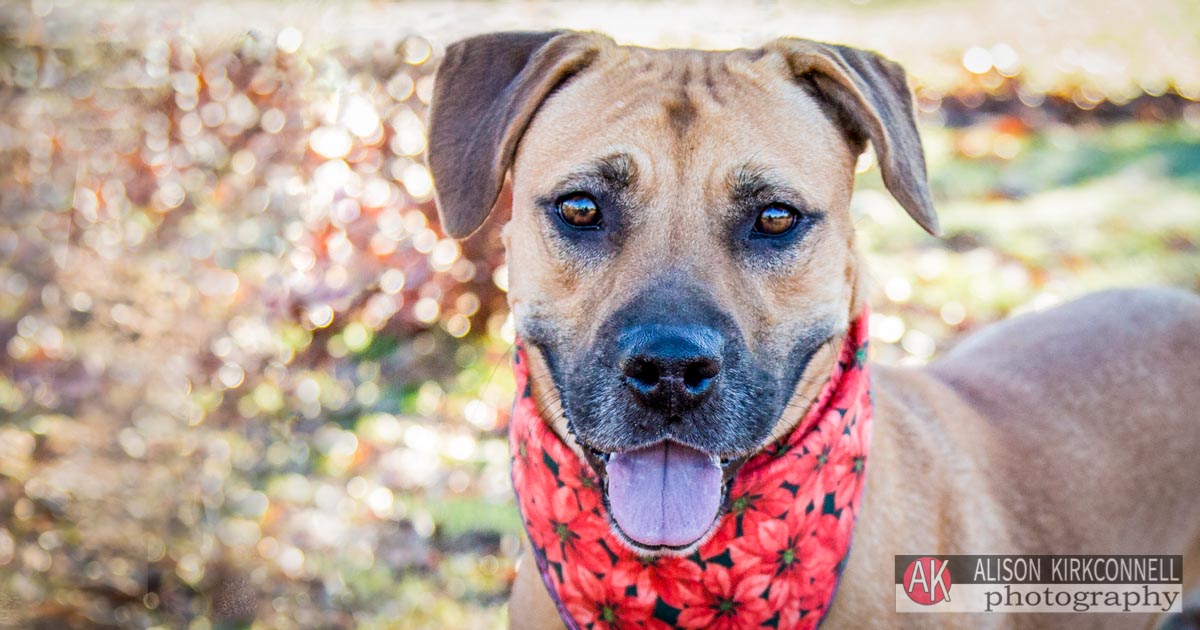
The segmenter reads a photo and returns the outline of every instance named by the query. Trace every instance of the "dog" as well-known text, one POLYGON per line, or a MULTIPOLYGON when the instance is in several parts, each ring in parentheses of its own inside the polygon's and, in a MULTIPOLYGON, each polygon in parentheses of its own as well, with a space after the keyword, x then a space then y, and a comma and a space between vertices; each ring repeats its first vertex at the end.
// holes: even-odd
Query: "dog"
MULTIPOLYGON (((484 34, 450 45, 436 76, 430 115, 428 158, 443 228, 451 237, 464 238, 484 225, 505 188, 511 186, 511 215, 501 231, 509 268, 508 298, 518 333, 526 346, 530 387, 553 430, 584 461, 616 456, 666 440, 726 461, 758 452, 794 428, 831 374, 846 329, 865 306, 864 275, 849 207, 857 157, 872 144, 888 191, 924 230, 939 234, 905 73, 899 65, 872 52, 800 39, 777 39, 758 49, 722 51, 662 50, 620 45, 599 33, 556 32, 484 34)), ((988 326, 923 368, 871 365, 875 419, 863 501, 839 585, 823 623, 830 628, 897 627, 1149 627, 1162 620, 1131 615, 896 614, 893 556, 913 554, 1182 554, 1185 594, 1200 580, 1200 298, 1181 289, 1116 289, 988 326)), ((527 548, 508 605, 512 628, 563 628, 563 622, 527 548)), ((614 520, 616 534, 648 558, 671 551, 632 537, 614 520)))

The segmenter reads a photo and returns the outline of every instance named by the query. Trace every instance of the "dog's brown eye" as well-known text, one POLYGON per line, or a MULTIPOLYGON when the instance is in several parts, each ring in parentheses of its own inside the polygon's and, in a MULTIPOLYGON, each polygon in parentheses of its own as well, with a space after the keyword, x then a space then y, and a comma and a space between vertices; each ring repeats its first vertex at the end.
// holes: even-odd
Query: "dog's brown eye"
POLYGON ((588 229, 594 229, 600 227, 601 213, 596 200, 587 194, 576 193, 561 198, 557 203, 557 211, 562 220, 572 227, 588 229))
POLYGON ((763 209, 757 218, 754 228, 756 234, 768 236, 777 236, 785 234, 793 228, 798 221, 798 212, 794 209, 781 204, 772 204, 763 209))

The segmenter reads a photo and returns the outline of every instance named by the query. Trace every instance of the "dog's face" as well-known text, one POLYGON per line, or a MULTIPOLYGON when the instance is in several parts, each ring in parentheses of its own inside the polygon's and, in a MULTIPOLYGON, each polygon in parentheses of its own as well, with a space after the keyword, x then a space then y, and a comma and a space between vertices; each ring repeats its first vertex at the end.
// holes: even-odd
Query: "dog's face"
POLYGON ((856 159, 869 138, 878 146, 891 180, 919 180, 919 191, 905 190, 910 213, 934 230, 918 143, 914 159, 887 128, 878 109, 899 104, 909 130, 912 124, 902 75, 872 55, 873 65, 856 67, 863 58, 810 42, 777 43, 768 49, 712 52, 625 48, 593 35, 509 34, 451 49, 435 95, 430 155, 444 220, 451 232, 474 230, 496 197, 496 169, 512 173, 512 216, 504 231, 509 267, 509 296, 518 332, 544 369, 538 389, 605 483, 616 528, 636 550, 688 550, 706 534, 719 511, 730 475, 777 431, 799 418, 809 402, 800 384, 823 381, 813 356, 847 329, 856 282, 853 225, 848 211, 856 159), (499 124, 484 181, 462 183, 443 159, 456 153, 461 170, 489 139, 476 121, 455 124, 444 119, 464 98, 451 82, 472 63, 488 65, 472 87, 497 72, 495 56, 516 49, 521 71, 496 93, 499 124), (696 515, 661 516, 664 495, 695 494, 696 515), (873 72, 884 80, 883 99, 863 95, 876 90, 861 77, 873 72))
POLYGON ((755 60, 755 53, 713 53, 616 49, 545 101, 523 138, 513 168, 513 212, 504 234, 509 256, 510 297, 521 338, 538 349, 549 367, 572 434, 583 445, 608 454, 671 439, 720 458, 734 459, 753 451, 770 433, 815 349, 846 326, 852 278, 850 242, 854 233, 847 213, 855 155, 815 100, 786 75, 782 58, 755 60), (804 138, 806 143, 780 142, 779 138, 804 138), (804 150, 807 142, 824 150, 804 150))

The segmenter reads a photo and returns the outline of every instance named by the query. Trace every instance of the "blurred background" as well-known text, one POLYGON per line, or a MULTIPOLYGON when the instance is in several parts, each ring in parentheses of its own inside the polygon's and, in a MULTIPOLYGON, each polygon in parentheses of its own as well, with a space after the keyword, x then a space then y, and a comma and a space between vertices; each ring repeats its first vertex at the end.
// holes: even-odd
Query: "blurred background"
POLYGON ((440 54, 453 39, 489 30, 564 27, 604 30, 623 42, 657 46, 738 47, 792 34, 877 49, 909 67, 946 238, 928 238, 884 192, 870 155, 863 159, 853 208, 873 277, 872 345, 877 360, 918 364, 934 359, 961 335, 989 322, 1108 286, 1155 283, 1200 289, 1200 4, 1192 1, 926 0, 650 4, 622 2, 93 2, 21 0, 0 9, 0 627, 316 627, 485 628, 501 626, 522 532, 510 496, 505 430, 513 392, 508 358, 513 335, 505 305, 506 270, 494 229, 461 245, 442 236, 430 199, 434 183, 424 165, 426 107, 440 54))

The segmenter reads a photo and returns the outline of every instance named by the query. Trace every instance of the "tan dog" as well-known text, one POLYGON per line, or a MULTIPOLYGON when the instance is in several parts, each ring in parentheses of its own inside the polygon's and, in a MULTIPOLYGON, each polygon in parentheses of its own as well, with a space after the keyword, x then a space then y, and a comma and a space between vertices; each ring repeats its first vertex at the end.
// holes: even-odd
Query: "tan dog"
MULTIPOLYGON (((864 299, 849 205, 856 159, 868 141, 875 145, 886 186, 923 228, 938 232, 905 76, 899 66, 872 53, 802 40, 780 39, 761 49, 713 52, 625 47, 597 34, 568 33, 494 33, 451 45, 436 80, 428 153, 443 223, 450 236, 465 237, 483 224, 511 172, 512 216, 503 232, 510 270, 509 298, 518 330, 530 348, 532 389, 556 428, 581 454, 594 457, 634 447, 664 433, 725 459, 745 456, 793 426, 828 376, 839 340, 864 299), (699 354, 676 374, 687 386, 662 399, 631 395, 622 387, 646 383, 645 366, 632 373, 621 352, 631 325, 642 335, 666 335, 699 354), (720 387, 720 404, 694 390, 720 387)), ((893 555, 920 553, 1184 553, 1185 592, 1198 584, 1200 562, 1200 298, 1175 290, 1123 290, 1095 295, 1050 311, 990 326, 923 370, 873 366, 875 425, 864 503, 854 534, 854 546, 825 627, 1146 627, 1156 620, 1128 615, 895 615, 893 555)), ((551 628, 563 625, 528 556, 515 583, 509 614, 514 628, 551 628)), ((665 380, 674 364, 658 364, 665 380)))

